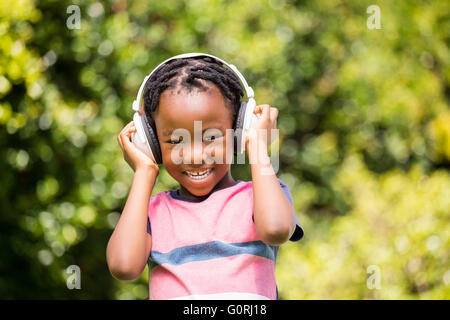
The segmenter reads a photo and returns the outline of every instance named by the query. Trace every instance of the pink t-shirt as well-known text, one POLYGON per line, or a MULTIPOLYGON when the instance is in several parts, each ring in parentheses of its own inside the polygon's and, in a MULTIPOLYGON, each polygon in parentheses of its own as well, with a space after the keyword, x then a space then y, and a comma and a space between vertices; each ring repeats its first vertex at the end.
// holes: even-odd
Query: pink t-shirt
MULTIPOLYGON (((148 214, 148 232, 152 234, 152 247, 148 263, 150 271, 149 292, 149 299, 278 299, 275 275, 275 262, 279 247, 265 244, 258 236, 253 219, 253 193, 252 182, 239 181, 233 186, 212 192, 208 198, 200 202, 183 198, 174 190, 157 192, 150 200, 148 214)), ((298 241, 303 235, 303 231, 297 219, 297 227, 290 241, 298 241)), ((286 185, 279 180, 283 190, 292 204, 292 197, 286 185)))

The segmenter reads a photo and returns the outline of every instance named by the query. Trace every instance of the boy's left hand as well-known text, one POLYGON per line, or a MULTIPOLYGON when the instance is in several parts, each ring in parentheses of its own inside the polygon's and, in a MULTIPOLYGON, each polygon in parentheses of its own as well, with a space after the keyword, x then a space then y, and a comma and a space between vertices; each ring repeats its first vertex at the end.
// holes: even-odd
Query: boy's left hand
POLYGON ((262 144, 261 146, 265 147, 266 151, 268 146, 270 146, 272 142, 271 129, 277 129, 277 125, 278 109, 267 104, 263 104, 261 105, 257 105, 254 110, 254 114, 260 114, 261 116, 258 122, 254 123, 248 134, 246 138, 245 144, 245 148, 248 156, 249 150, 249 141, 257 141, 262 144), (262 130, 266 130, 266 137, 261 133, 265 132, 262 130))

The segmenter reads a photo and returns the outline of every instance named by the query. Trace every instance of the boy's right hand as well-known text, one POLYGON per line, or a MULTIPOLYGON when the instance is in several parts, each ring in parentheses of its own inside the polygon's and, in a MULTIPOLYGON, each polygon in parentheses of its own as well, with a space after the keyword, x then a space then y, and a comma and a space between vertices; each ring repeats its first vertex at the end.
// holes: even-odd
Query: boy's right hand
POLYGON ((121 131, 117 137, 118 142, 122 150, 125 160, 135 172, 140 169, 149 170, 147 169, 154 170, 157 176, 159 173, 159 167, 153 160, 140 150, 132 143, 131 138, 131 133, 136 132, 136 128, 133 121, 130 121, 121 131))

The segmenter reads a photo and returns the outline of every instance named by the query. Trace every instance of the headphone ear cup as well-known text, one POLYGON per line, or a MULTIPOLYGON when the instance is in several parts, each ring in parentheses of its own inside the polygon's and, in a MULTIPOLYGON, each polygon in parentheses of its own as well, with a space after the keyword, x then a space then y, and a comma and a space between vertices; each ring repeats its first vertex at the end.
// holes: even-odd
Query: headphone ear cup
POLYGON ((161 160, 159 145, 158 141, 156 139, 156 147, 155 144, 155 140, 151 138, 155 134, 152 134, 153 130, 151 126, 149 131, 149 127, 145 116, 141 116, 137 111, 132 118, 136 128, 136 132, 132 133, 131 138, 136 147, 150 157, 154 162, 159 164, 158 160, 161 160))
POLYGON ((245 117, 247 106, 247 101, 242 101, 241 104, 235 123, 234 132, 235 132, 234 137, 234 155, 236 156, 241 153, 243 149, 242 142, 243 128, 245 117))
POLYGON ((147 118, 144 113, 144 115, 140 115, 141 118, 143 123, 143 128, 145 133, 150 147, 156 163, 158 164, 162 164, 162 158, 161 151, 156 131, 156 128, 152 127, 149 123, 147 118))

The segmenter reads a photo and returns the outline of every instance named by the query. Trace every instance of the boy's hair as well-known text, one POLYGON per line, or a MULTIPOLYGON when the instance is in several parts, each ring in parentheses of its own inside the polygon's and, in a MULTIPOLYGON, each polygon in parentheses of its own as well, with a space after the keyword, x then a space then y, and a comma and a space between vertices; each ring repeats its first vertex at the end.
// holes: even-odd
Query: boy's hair
POLYGON ((244 94, 243 89, 236 75, 229 69, 225 67, 218 61, 210 57, 193 57, 177 60, 172 60, 163 65, 157 70, 152 75, 145 84, 144 95, 144 110, 149 122, 154 123, 151 114, 156 111, 160 97, 164 90, 177 88, 184 89, 190 92, 194 89, 205 91, 209 89, 195 78, 206 80, 215 84, 220 90, 228 105, 232 107, 233 115, 233 128, 235 123, 236 115, 240 107, 240 99, 244 94))

